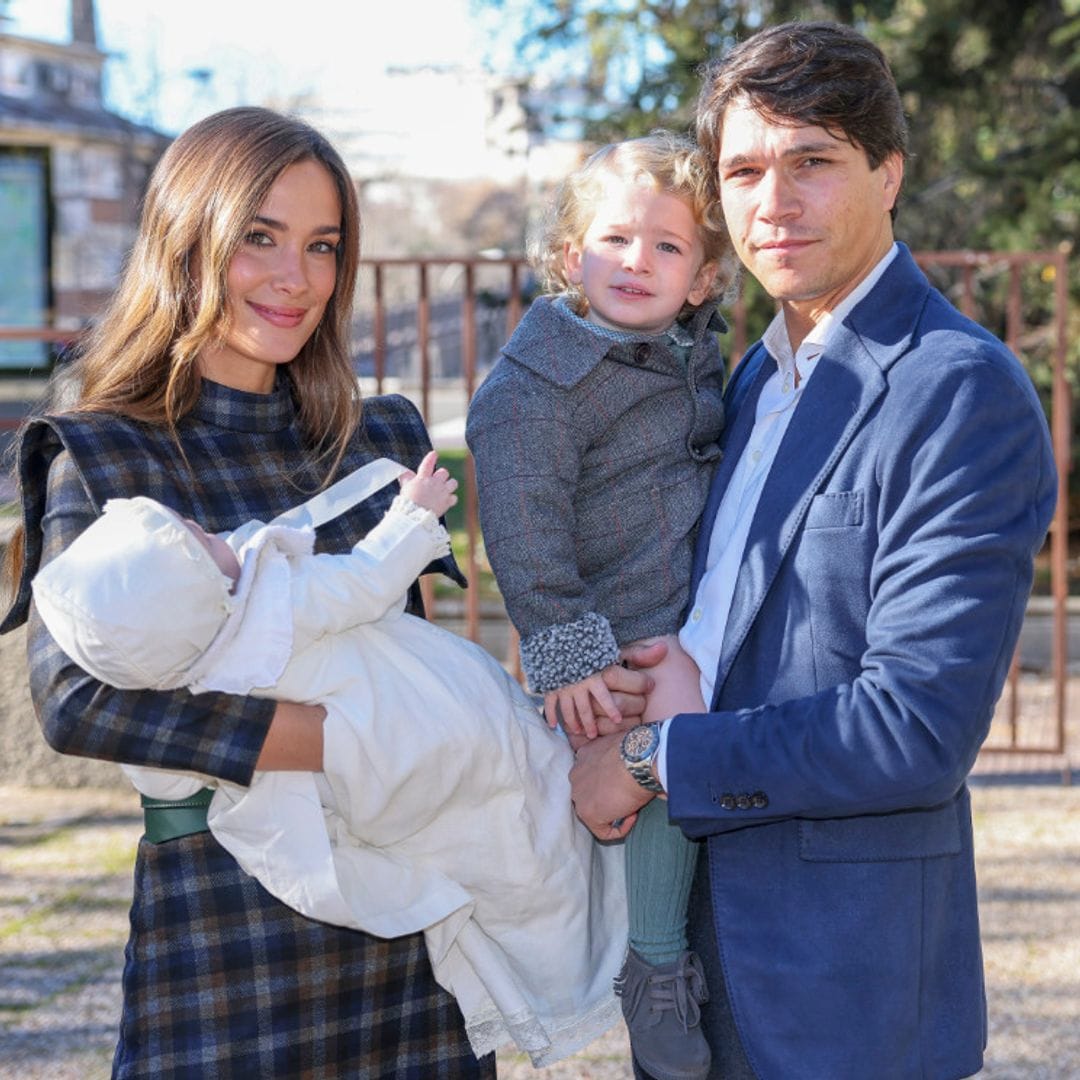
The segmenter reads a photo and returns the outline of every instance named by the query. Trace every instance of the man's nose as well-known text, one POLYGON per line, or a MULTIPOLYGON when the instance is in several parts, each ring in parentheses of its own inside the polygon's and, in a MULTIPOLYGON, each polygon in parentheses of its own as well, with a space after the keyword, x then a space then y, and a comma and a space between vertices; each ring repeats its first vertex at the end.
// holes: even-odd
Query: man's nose
POLYGON ((758 202, 760 216, 769 221, 785 220, 797 214, 799 210, 799 202, 793 184, 780 170, 769 169, 763 175, 758 187, 758 202))

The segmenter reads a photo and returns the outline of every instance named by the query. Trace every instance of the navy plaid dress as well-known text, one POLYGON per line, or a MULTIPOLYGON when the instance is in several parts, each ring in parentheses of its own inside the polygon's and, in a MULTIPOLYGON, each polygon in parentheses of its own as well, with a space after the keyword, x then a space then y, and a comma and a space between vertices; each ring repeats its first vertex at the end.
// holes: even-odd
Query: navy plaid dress
MULTIPOLYGON (((470 1051, 455 1001, 434 982, 421 934, 386 940, 306 919, 272 897, 206 832, 157 845, 141 841, 135 868, 133 907, 123 982, 124 1001, 114 1077, 254 1078, 491 1078, 495 1073, 492 1056, 479 1063, 470 1051)), ((253 395, 205 382, 198 406, 178 427, 181 450, 165 430, 110 416, 56 416, 34 422, 26 431, 19 450, 28 559, 18 594, 0 632, 30 619, 28 642, 32 694, 47 741, 62 752, 136 764, 193 770, 243 783, 250 779, 275 703, 228 695, 118 691, 92 680, 62 654, 29 605, 29 581, 38 566, 64 548, 99 514, 106 498, 143 494, 157 499, 216 532, 255 518, 265 521, 301 501, 317 486, 299 435, 288 384, 282 379, 272 395, 253 395)), ((348 471, 378 456, 388 456, 414 468, 430 444, 417 410, 401 396, 367 400, 363 424, 340 471, 348 471)), ((345 551, 378 520, 395 493, 393 487, 318 531, 317 551, 345 551)), ((451 560, 432 567, 461 578, 451 560)))

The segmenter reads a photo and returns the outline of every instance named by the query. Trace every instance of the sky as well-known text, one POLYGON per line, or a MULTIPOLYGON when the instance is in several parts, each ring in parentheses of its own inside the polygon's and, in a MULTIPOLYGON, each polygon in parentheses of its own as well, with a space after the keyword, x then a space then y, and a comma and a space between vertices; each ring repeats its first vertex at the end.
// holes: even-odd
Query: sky
MULTIPOLYGON (((117 111, 173 134, 210 112, 236 104, 286 105, 305 93, 316 93, 326 105, 353 108, 366 99, 377 103, 385 90, 382 79, 387 66, 478 62, 492 41, 469 12, 469 0, 208 0, 185 0, 166 3, 155 0, 96 0, 99 48, 119 58, 106 66, 107 103, 117 111)), ((7 32, 52 40, 69 40, 69 0, 9 0, 7 32)))

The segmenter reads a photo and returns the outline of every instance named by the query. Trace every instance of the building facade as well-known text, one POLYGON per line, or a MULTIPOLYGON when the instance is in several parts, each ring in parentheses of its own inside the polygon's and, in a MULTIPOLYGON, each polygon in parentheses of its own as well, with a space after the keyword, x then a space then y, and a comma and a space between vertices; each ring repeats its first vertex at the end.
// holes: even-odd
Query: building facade
MULTIPOLYGON (((102 93, 102 71, 107 56, 98 49, 92 0, 71 0, 71 42, 58 44, 0 32, 0 252, 0 327, 44 327, 62 330, 78 329, 91 320, 115 286, 122 263, 134 237, 140 199, 152 167, 168 143, 168 137, 106 110, 102 93)), ((49 365, 52 347, 42 342, 0 341, 0 370, 31 370, 49 365)))

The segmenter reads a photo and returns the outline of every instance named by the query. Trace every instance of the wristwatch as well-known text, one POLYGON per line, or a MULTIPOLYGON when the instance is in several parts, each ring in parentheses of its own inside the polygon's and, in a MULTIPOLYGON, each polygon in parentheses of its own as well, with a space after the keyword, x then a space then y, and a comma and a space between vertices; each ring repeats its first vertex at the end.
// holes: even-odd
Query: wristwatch
POLYGON ((653 763, 660 745, 660 722, 653 722, 634 727, 623 736, 620 746, 620 755, 627 770, 640 786, 653 793, 663 793, 664 789, 653 774, 653 763))

